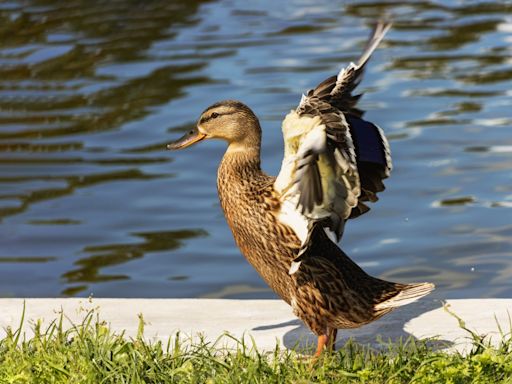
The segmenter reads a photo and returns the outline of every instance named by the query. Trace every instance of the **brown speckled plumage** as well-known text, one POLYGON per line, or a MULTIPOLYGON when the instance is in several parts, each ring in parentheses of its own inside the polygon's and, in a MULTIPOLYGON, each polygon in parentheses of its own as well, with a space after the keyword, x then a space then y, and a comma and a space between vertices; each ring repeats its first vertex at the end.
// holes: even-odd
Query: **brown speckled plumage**
POLYGON ((213 104, 202 113, 196 128, 168 147, 173 150, 185 147, 207 138, 219 138, 228 142, 228 148, 218 169, 217 184, 220 203, 235 240, 243 255, 272 289, 293 308, 294 313, 319 337, 317 355, 322 351, 323 347, 334 342, 337 329, 358 327, 379 318, 396 307, 406 304, 429 293, 433 288, 432 283, 400 284, 375 278, 367 274, 351 260, 334 242, 341 237, 346 220, 364 214, 369 209, 363 202, 378 200, 376 194, 384 189, 382 181, 388 175, 391 168, 390 155, 386 140, 379 128, 361 119, 363 112, 356 108, 358 97, 351 93, 359 81, 366 61, 389 27, 379 23, 358 65, 352 64, 338 75, 327 79, 304 97, 296 111, 290 113, 283 124, 285 136, 285 159, 278 179, 265 174, 260 167, 261 130, 258 119, 247 106, 237 101, 229 100, 213 104))
POLYGON ((220 202, 229 226, 236 242, 242 253, 265 281, 282 299, 292 306, 295 314, 317 335, 324 334, 330 328, 355 328, 377 319, 392 309, 376 310, 375 305, 391 298, 409 286, 385 281, 369 276, 349 258, 338 246, 328 239, 321 227, 317 227, 311 238, 310 257, 306 257, 297 273, 290 275, 288 271, 291 263, 301 247, 300 241, 291 228, 281 223, 277 217, 280 206, 279 194, 272 188, 275 178, 267 175, 260 168, 259 151, 225 153, 218 170, 217 183, 220 202))
POLYGON ((226 153, 218 169, 217 184, 220 202, 229 226, 232 231, 236 243, 249 262, 272 289, 290 305, 292 291, 291 282, 288 272, 291 260, 295 257, 300 247, 300 242, 291 228, 279 222, 276 216, 280 206, 279 198, 273 188, 274 178, 262 173, 260 166, 259 152, 255 151, 246 153, 242 152, 226 153))

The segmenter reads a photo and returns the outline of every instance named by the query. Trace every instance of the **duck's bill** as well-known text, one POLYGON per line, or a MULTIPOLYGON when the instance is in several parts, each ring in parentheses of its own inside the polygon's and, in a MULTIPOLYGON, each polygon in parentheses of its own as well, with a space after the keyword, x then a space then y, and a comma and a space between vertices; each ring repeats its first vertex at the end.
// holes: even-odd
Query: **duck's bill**
POLYGON ((167 145, 167 149, 174 150, 185 148, 190 146, 204 139, 205 139, 206 135, 199 132, 197 128, 194 128, 179 139, 167 145))

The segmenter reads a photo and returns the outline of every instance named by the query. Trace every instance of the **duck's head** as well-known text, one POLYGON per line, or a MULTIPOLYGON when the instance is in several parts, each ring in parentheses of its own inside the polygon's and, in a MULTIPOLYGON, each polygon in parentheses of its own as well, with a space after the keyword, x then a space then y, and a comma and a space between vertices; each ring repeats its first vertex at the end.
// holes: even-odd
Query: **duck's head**
POLYGON ((188 132, 181 138, 167 145, 167 148, 173 150, 185 148, 205 139, 221 139, 227 141, 229 145, 229 150, 234 150, 254 148, 259 149, 261 137, 261 130, 259 122, 252 110, 244 104, 238 101, 232 100, 226 100, 214 104, 207 108, 201 115, 195 127, 188 132))

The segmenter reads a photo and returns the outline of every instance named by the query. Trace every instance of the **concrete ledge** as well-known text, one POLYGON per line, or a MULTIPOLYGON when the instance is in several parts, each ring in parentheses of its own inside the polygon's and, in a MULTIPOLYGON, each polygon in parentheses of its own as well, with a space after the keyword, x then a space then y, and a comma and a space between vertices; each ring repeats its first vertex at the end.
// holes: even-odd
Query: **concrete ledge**
MULTIPOLYGON (((65 326, 70 327, 72 323, 80 324, 88 310, 96 309, 100 319, 106 321, 115 332, 124 331, 129 338, 136 336, 139 322, 138 314, 142 314, 146 323, 144 335, 149 340, 161 340, 165 342, 179 331, 183 335, 196 336, 200 333, 210 340, 214 340, 226 331, 238 339, 251 334, 260 350, 272 350, 278 342, 288 348, 298 348, 302 350, 315 343, 316 339, 292 313, 291 308, 282 301, 274 300, 169 299, 93 299, 58 298, 54 299, 0 299, 0 337, 4 338, 7 326, 15 330, 19 326, 24 300, 27 304, 23 329, 28 339, 33 335, 31 326, 35 320, 43 320, 43 327, 58 317, 61 309, 66 317, 65 326)), ((376 322, 355 330, 340 330, 338 338, 338 346, 351 337, 360 343, 377 345, 376 339, 379 335, 385 340, 413 336, 419 339, 436 337, 440 347, 465 351, 470 343, 467 333, 459 327, 457 320, 443 309, 441 301, 425 299, 419 302, 398 309, 376 322)), ((512 299, 465 299, 461 300, 447 300, 451 310, 466 322, 467 328, 492 337, 493 342, 498 342, 501 338, 498 330, 497 321, 504 331, 510 334, 510 316, 512 312, 512 299)))

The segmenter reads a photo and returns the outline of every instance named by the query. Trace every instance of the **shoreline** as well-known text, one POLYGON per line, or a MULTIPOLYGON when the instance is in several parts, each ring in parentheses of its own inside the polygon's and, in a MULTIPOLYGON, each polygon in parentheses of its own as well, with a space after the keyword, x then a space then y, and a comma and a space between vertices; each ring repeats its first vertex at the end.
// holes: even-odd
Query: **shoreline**
MULTIPOLYGON (((63 328, 67 329, 80 324, 91 311, 113 331, 132 338, 138 335, 141 314, 144 321, 144 338, 152 342, 161 341, 165 343, 179 332, 181 336, 193 340, 200 337, 213 341, 227 332, 237 339, 254 340, 259 349, 265 351, 274 350, 276 343, 288 349, 307 350, 315 345, 317 339, 293 314, 291 308, 280 300, 183 299, 182 299, 60 298, 0 298, 0 338, 4 338, 8 327, 14 330, 19 328, 25 302, 25 310, 21 333, 29 340, 33 335, 33 326, 37 321, 41 321, 41 329, 44 330, 63 313, 63 328)), ((337 345, 341 346, 350 338, 361 344, 379 345, 379 340, 396 342, 412 336, 417 339, 432 338, 439 349, 465 351, 473 344, 469 333, 462 328, 454 314, 464 321, 466 327, 479 335, 487 335, 495 345, 502 339, 499 329, 499 325, 505 334, 511 334, 512 299, 463 299, 445 300, 451 315, 443 306, 443 301, 435 299, 424 299, 400 308, 372 323, 357 329, 339 331, 337 345)))

